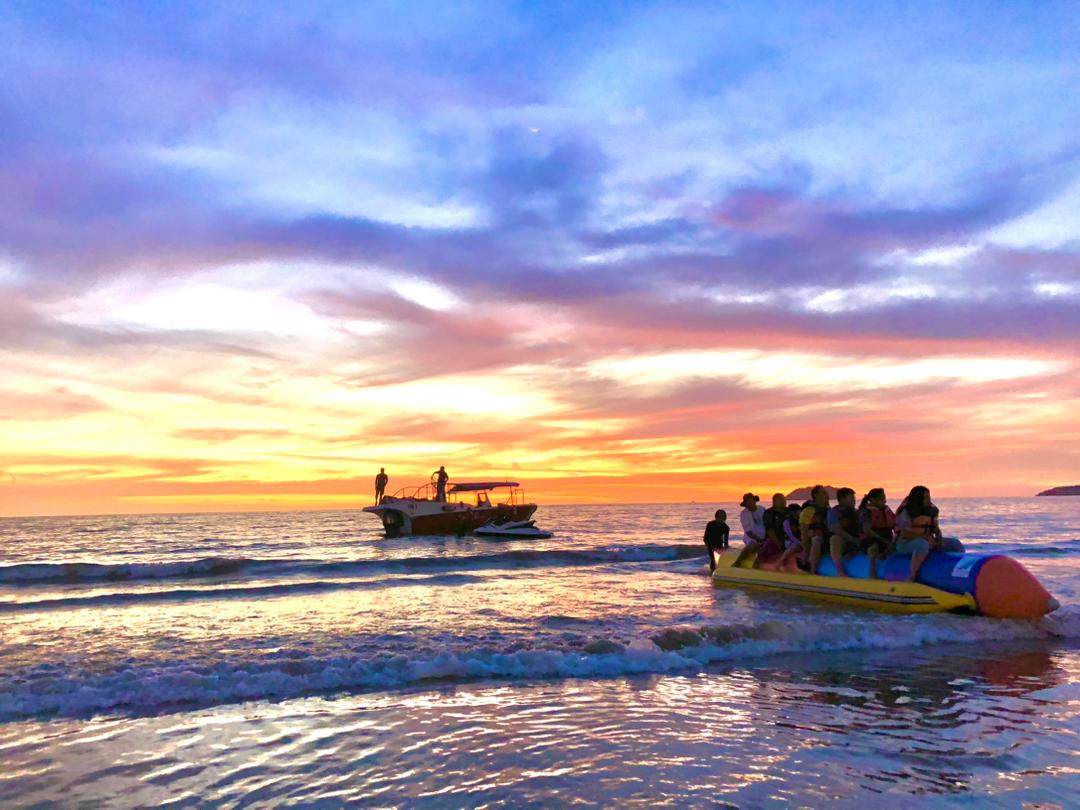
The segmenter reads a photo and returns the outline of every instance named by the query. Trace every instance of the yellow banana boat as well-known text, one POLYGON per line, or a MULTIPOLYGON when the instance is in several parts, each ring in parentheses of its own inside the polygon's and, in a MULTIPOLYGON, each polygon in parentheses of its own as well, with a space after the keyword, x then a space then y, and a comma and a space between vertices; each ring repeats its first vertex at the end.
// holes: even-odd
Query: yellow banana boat
POLYGON ((753 558, 745 560, 742 566, 733 566, 739 552, 732 550, 716 556, 716 569, 711 577, 716 585, 768 590, 789 593, 814 599, 896 613, 978 612, 977 599, 970 593, 953 593, 916 582, 813 575, 797 570, 771 570, 751 568, 753 558))

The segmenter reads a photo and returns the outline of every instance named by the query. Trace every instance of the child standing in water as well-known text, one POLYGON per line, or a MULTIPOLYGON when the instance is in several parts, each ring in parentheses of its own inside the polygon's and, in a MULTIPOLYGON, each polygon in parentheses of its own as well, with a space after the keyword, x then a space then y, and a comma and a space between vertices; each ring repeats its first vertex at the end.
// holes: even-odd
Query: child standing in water
POLYGON ((715 519, 707 523, 704 534, 704 542, 708 550, 710 571, 715 571, 716 565, 714 551, 721 551, 728 548, 729 538, 729 528, 726 522, 726 511, 721 509, 715 512, 715 519))

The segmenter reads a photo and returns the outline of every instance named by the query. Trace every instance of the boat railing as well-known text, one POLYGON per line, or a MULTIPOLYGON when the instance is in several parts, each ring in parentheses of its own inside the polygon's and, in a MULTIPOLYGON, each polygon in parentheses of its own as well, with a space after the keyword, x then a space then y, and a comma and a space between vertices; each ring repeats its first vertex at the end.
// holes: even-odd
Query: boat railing
POLYGON ((404 487, 395 492, 392 497, 402 499, 431 500, 435 500, 436 488, 432 483, 427 483, 419 486, 404 487))
MULTIPOLYGON (((427 500, 431 501, 436 500, 437 490, 436 486, 430 482, 419 486, 404 487, 395 492, 391 497, 401 499, 427 500)), ((494 506, 518 506, 525 503, 524 491, 520 488, 514 487, 505 495, 489 502, 494 506)), ((474 493, 465 493, 447 492, 446 502, 451 503, 461 502, 464 495, 464 501, 471 503, 474 498, 474 493)), ((488 490, 482 490, 486 494, 488 490)))
POLYGON ((519 488, 511 488, 508 495, 504 499, 499 501, 497 505, 504 506, 518 506, 525 503, 525 498, 523 489, 519 488))

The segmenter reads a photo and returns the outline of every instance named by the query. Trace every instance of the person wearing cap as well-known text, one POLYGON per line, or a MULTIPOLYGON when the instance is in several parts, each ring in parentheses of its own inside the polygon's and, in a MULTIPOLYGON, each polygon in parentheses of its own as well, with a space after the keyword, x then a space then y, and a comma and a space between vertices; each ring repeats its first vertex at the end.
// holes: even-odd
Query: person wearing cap
MULTIPOLYGON (((744 533, 744 547, 733 564, 738 567, 749 555, 757 553, 765 539, 764 510, 759 505, 759 497, 749 492, 744 494, 740 504, 743 508, 740 514, 740 520, 744 533)), ((758 567, 756 559, 753 567, 758 567)))

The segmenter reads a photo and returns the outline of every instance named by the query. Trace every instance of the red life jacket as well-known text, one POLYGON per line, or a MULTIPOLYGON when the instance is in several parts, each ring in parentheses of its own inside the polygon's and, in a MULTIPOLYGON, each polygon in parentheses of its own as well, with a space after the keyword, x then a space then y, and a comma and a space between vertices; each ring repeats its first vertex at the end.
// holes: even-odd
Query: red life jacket
POLYGON ((896 525, 896 516, 887 505, 881 509, 867 504, 866 508, 871 520, 871 528, 874 533, 885 539, 892 539, 896 525))

